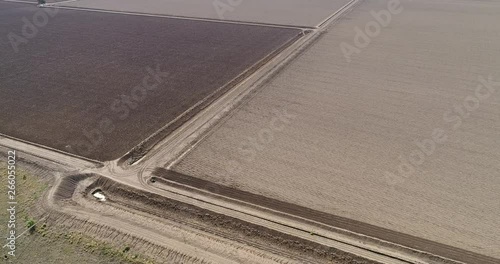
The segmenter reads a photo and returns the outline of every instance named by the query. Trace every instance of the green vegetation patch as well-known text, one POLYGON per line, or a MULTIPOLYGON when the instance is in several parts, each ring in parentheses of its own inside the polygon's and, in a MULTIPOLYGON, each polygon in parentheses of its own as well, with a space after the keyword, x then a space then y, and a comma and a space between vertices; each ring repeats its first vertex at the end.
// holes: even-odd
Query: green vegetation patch
MULTIPOLYGON (((38 176, 22 169, 22 165, 18 163, 16 167, 16 219, 17 235, 29 230, 16 240, 16 257, 8 256, 6 248, 2 249, 0 262, 6 263, 55 264, 87 263, 100 264, 130 263, 135 264, 153 264, 154 262, 135 252, 131 245, 123 245, 121 249, 107 243, 101 242, 83 234, 74 232, 62 232, 55 226, 51 226, 42 220, 35 218, 30 212, 47 189, 49 184, 38 176)), ((9 213, 6 209, 8 205, 7 182, 7 166, 6 162, 0 162, 0 179, 6 183, 0 183, 0 236, 3 238, 7 237, 9 213)), ((6 239, 2 239, 3 244, 6 239)))

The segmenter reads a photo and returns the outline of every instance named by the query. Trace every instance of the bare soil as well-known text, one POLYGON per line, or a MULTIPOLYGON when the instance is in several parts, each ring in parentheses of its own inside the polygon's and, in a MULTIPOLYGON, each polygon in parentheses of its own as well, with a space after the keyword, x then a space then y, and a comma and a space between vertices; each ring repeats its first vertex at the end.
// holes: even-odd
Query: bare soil
MULTIPOLYGON (((234 85, 231 81, 250 69, 255 70, 254 65, 297 37, 301 30, 151 17, 68 10, 59 10, 54 16, 45 14, 48 18, 46 25, 36 27, 36 34, 17 46, 17 53, 9 41, 1 41, 2 58, 0 65, 0 90, 2 94, 0 108, 0 133, 96 160, 105 161, 119 158, 154 133, 162 129, 168 133, 234 85)), ((0 35, 6 36, 10 33, 23 37, 24 17, 29 21, 52 9, 45 8, 41 9, 25 4, 0 2, 0 35)))
MULTIPOLYGON (((351 219, 330 214, 305 207, 285 202, 233 188, 176 172, 166 170, 162 168, 158 168, 154 171, 152 180, 175 186, 180 188, 184 185, 190 186, 240 201, 246 202, 295 216, 311 220, 357 233, 380 239, 421 251, 452 259, 459 259, 468 263, 496 263, 497 259, 492 258, 469 251, 413 236, 399 232, 365 223, 351 219)), ((444 259, 439 262, 445 263, 444 259)))
MULTIPOLYGON (((265 86, 250 97, 215 128, 172 169, 183 174, 277 200, 416 237, 487 256, 482 260, 498 264, 500 256, 500 216, 499 212, 500 186, 500 87, 486 99, 480 100, 478 107, 461 117, 455 110, 469 96, 475 97, 480 75, 487 79, 490 75, 497 84, 500 80, 499 42, 500 22, 499 18, 500 4, 492 1, 401 1, 402 14, 392 15, 392 21, 358 53, 352 53, 351 62, 347 62, 340 44, 355 45, 356 28, 364 29, 367 23, 375 21, 370 11, 387 10, 387 1, 363 1, 328 30, 320 39, 265 86), (425 160, 410 173, 399 173, 402 161, 420 150, 416 143, 430 139, 435 129, 445 130, 447 142, 436 144, 433 154, 423 154, 425 160), (273 130, 272 122, 276 111, 289 113, 294 116, 288 123, 278 123, 281 131, 273 130), (387 171, 396 175, 395 179, 387 176, 387 171)), ((471 263, 480 263, 470 258, 471 263)))
POLYGON ((223 0, 215 1, 193 0, 144 0, 140 2, 132 0, 79 0, 74 2, 65 3, 61 5, 72 7, 143 13, 154 14, 160 14, 176 16, 209 19, 236 21, 273 24, 306 27, 313 27, 317 25, 348 2, 348 0, 310 0, 306 2, 299 0, 253 0, 231 1, 223 0))
POLYGON ((103 178, 98 178, 95 182, 87 187, 85 192, 88 194, 97 189, 101 190, 107 197, 109 203, 113 205, 140 211, 166 219, 173 220, 184 225, 193 227, 215 235, 237 241, 258 248, 281 255, 302 263, 322 263, 326 262, 341 263, 374 263, 361 258, 299 238, 287 235, 282 233, 249 223, 223 215, 212 212, 193 206, 174 201, 158 195, 134 189, 117 183, 111 180, 103 178))
MULTIPOLYGON (((59 226, 48 224, 47 218, 43 217, 45 213, 41 205, 44 198, 43 194, 47 191, 53 179, 48 171, 18 160, 16 191, 17 189, 17 229, 18 235, 27 229, 26 224, 30 219, 37 225, 16 240, 16 257, 6 255, 6 248, 2 248, 0 263, 28 263, 41 264, 52 263, 56 264, 77 263, 116 264, 120 263, 135 264, 144 264, 151 263, 145 258, 141 256, 133 249, 124 251, 124 248, 115 247, 92 238, 80 232, 68 232, 59 226)), ((7 195, 0 195, 1 210, 0 215, 0 236, 3 238, 7 237, 5 219, 8 219, 8 214, 4 207, 7 203, 7 195)), ((6 175, 7 164, 0 162, 0 175, 6 175)), ((0 184, 0 192, 6 193, 6 184, 0 184)), ((5 157, 0 154, 1 159, 5 157)))

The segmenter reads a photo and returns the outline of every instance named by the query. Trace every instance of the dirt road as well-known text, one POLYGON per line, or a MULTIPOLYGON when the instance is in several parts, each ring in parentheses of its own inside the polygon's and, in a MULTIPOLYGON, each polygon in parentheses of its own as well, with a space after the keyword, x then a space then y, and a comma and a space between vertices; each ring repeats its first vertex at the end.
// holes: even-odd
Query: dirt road
MULTIPOLYGON (((168 198, 215 212, 308 240, 386 263, 432 263, 440 258, 396 245, 374 238, 370 238, 332 226, 328 226, 300 217, 281 212, 275 208, 268 208, 227 197, 223 197, 189 186, 174 186, 172 181, 155 186, 148 183, 148 178, 155 168, 162 167, 173 168, 180 171, 188 170, 194 176, 201 178, 207 177, 217 183, 220 179, 220 167, 207 166, 201 158, 209 160, 211 164, 221 164, 221 157, 232 156, 223 151, 218 151, 219 157, 207 152, 207 148, 214 150, 214 145, 229 146, 239 139, 233 134, 246 135, 259 132, 262 124, 269 124, 267 116, 262 116, 258 109, 269 109, 276 105, 272 101, 295 107, 300 121, 298 126, 293 125, 291 130, 283 132, 286 136, 307 141, 294 145, 289 145, 292 149, 280 152, 283 148, 275 146, 267 148, 268 154, 262 154, 249 165, 253 169, 259 169, 270 175, 281 172, 295 177, 293 181, 283 181, 283 177, 255 179, 263 172, 231 178, 236 187, 283 201, 288 201, 314 209, 318 205, 321 212, 326 207, 340 202, 332 202, 330 195, 324 201, 327 205, 321 205, 317 198, 326 193, 331 195, 332 189, 337 193, 358 197, 364 187, 357 187, 337 181, 337 187, 326 185, 329 181, 320 177, 306 178, 307 183, 295 184, 314 172, 329 177, 331 172, 327 170, 321 170, 321 166, 329 163, 315 156, 323 153, 330 161, 343 156, 320 151, 322 146, 335 146, 355 160, 356 155, 349 152, 352 148, 340 145, 348 141, 337 138, 333 141, 329 139, 330 112, 319 111, 329 107, 348 109, 364 105, 358 100, 340 100, 334 104, 328 101, 328 95, 332 96, 331 87, 340 76, 344 76, 346 83, 355 84, 353 91, 341 90, 342 86, 336 86, 336 92, 348 99, 350 92, 357 96, 362 96, 363 85, 373 82, 374 78, 362 79, 357 82, 353 82, 358 76, 344 72, 333 74, 327 70, 332 58, 341 61, 345 57, 337 50, 333 53, 324 53, 321 49, 332 48, 332 42, 339 41, 336 31, 345 34, 344 39, 348 42, 353 24, 344 24, 335 15, 328 23, 336 22, 335 31, 328 32, 306 52, 301 52, 319 36, 327 27, 312 31, 300 41, 289 47, 268 63, 206 109, 201 112, 152 149, 145 157, 131 165, 119 160, 104 163, 102 167, 95 166, 75 167, 79 173, 95 173, 113 179, 123 185, 157 194, 168 198), (227 128, 229 122, 238 122, 242 107, 251 107, 256 104, 254 111, 256 118, 252 120, 253 126, 233 126, 234 130, 227 128), (282 154, 298 153, 296 164, 303 164, 306 171, 296 176, 294 163, 287 162, 278 170, 272 167, 277 164, 276 160, 286 156, 282 154), (255 187, 244 180, 261 183, 267 188, 278 187, 279 191, 263 190, 261 185, 255 187), (327 141, 312 140, 308 133, 318 133, 327 141), (236 111, 231 111, 240 99, 246 102, 236 111), (308 122, 318 116, 324 122, 312 124, 308 122), (307 86, 315 81, 307 78, 312 78, 325 85, 307 86), (304 165, 302 161, 305 157, 308 161, 315 160, 314 164, 304 165), (274 91, 286 87, 293 87, 287 91, 274 91), (284 87, 276 82, 287 79, 284 87), (290 193, 293 198, 276 196, 290 193), (277 73, 283 66, 288 66, 273 79, 277 73), (180 161, 173 167, 170 161, 180 161), (322 62, 315 66, 310 61, 322 62), (295 93, 297 100, 290 100, 295 93), (311 237, 311 232, 320 235, 311 237), (307 74, 304 68, 311 68, 307 74), (320 182, 325 186, 315 186, 320 182), (307 147, 317 146, 314 150, 307 147)), ((371 5, 362 5, 355 9, 346 20, 356 24, 355 18, 361 16, 364 21, 370 19, 365 15, 372 8, 379 7, 376 1, 371 5)), ((457 259, 472 257, 476 257, 477 263, 495 263, 496 259, 460 250, 457 259)), ((29 147, 23 146, 37 156, 54 158, 51 151, 33 146, 29 147)), ((367 75, 378 68, 358 61, 351 66, 361 67, 367 75)), ((367 58, 378 59, 385 46, 383 40, 381 44, 372 43, 377 51, 367 58)), ((351 217, 352 213, 337 207, 332 212, 336 215, 351 217)), ((426 251, 445 248, 444 244, 455 240, 451 239, 443 244, 438 243, 430 244, 426 251)), ((378 212, 362 219, 369 223, 378 219, 382 213, 378 212)), ((346 163, 335 167, 338 174, 355 164, 346 163)), ((360 202, 355 206, 364 212, 370 213, 363 205, 372 205, 374 210, 373 204, 360 202)), ((373 200, 377 191, 368 191, 368 195, 362 197, 373 200)), ((357 135, 350 130, 338 135, 351 136, 357 135)), ((4 140, 3 144, 7 146, 23 144, 18 142, 12 143, 4 140)), ((285 144, 286 139, 277 139, 273 144, 285 144)), ((336 201, 346 202, 346 197, 335 197, 336 201)), ((418 11, 422 4, 414 4, 413 9, 418 11)), ((368 123, 371 132, 374 128, 374 124, 368 123)), ((97 220, 98 214, 88 216, 97 220)), ((342 67, 332 67, 336 70, 342 70, 342 67)), ((412 20, 416 17, 410 15, 408 19, 412 20)), ((368 48, 362 52, 370 54, 368 48)), ((399 210, 407 213, 407 208, 399 210)), ((79 214, 76 210, 70 214, 79 214)), ((82 211, 83 217, 88 213, 82 211)), ((330 124, 336 127, 334 122, 330 124)))

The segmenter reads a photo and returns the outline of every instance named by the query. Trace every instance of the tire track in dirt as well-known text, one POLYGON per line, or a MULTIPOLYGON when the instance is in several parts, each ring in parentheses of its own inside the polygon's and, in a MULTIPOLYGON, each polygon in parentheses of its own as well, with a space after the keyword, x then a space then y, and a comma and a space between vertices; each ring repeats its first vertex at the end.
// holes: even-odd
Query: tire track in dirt
POLYGON ((189 186, 211 192, 217 189, 217 194, 237 200, 271 209, 279 212, 283 212, 298 217, 315 221, 331 226, 347 230, 401 245, 421 251, 426 252, 447 258, 468 263, 477 263, 494 264, 500 262, 498 259, 428 240, 368 224, 354 220, 329 214, 308 208, 288 203, 240 190, 225 186, 173 171, 167 170, 163 168, 157 168, 153 175, 165 180, 189 186), (216 186, 209 191, 206 186, 216 186))
MULTIPOLYGON (((139 166, 121 168, 115 160, 114 162, 106 163, 106 167, 101 169, 96 169, 81 165, 77 165, 82 171, 92 173, 99 171, 112 178, 120 179, 122 183, 126 181, 128 185, 140 184, 139 188, 153 192, 155 190, 148 186, 143 181, 143 174, 148 172, 146 168, 155 168, 149 165, 161 165, 175 157, 176 154, 171 154, 174 148, 174 153, 178 153, 185 149, 185 145, 180 149, 177 147, 185 143, 186 139, 191 140, 191 135, 208 122, 208 120, 198 122, 194 130, 184 130, 189 132, 178 136, 174 143, 166 146, 162 145, 157 148, 157 152, 149 153, 152 154, 144 159, 148 162, 136 164, 139 166), (136 181, 135 177, 139 177, 139 183, 136 181), (168 154, 168 159, 165 154, 168 154)), ((59 214, 69 214, 74 216, 70 220, 66 219, 62 221, 68 224, 73 228, 82 228, 86 225, 94 224, 105 219, 107 224, 112 225, 117 221, 108 216, 104 216, 90 212, 86 210, 78 210, 77 207, 65 204, 62 210, 64 213, 59 214), (82 222, 81 218, 85 218, 87 222, 82 222)), ((58 157, 51 156, 53 151, 45 149, 40 150, 36 149, 29 149, 28 152, 35 153, 43 153, 39 156, 45 157, 45 153, 51 160, 57 160, 58 157)), ((276 71, 280 66, 275 65, 281 63, 291 54, 287 54, 285 58, 281 58, 271 63, 274 65, 266 70, 276 71)), ((139 236, 141 230, 129 224, 124 224, 120 227, 127 228, 131 228, 132 233, 139 236)), ((69 197, 68 191, 70 189, 57 194, 59 198, 69 197)), ((120 237, 121 232, 114 230, 109 236, 116 232, 115 238, 120 237)), ((48 203, 48 208, 55 209, 54 204, 48 203)), ((217 113, 225 109, 218 108, 212 113, 217 113)), ((152 236, 159 239, 153 231, 152 236)), ((53 198, 54 192, 48 195, 53 198)), ((310 36, 309 41, 315 38, 310 36)), ((231 98, 227 98, 226 101, 231 101, 231 98)), ((331 21, 336 20, 333 16, 331 21)), ((320 33, 316 30, 315 35, 320 33)), ((357 2, 352 0, 351 4, 357 2)), ((296 47, 289 50, 294 51, 296 47)), ((257 81, 262 81, 261 79, 257 78, 257 81)), ((303 43, 300 45, 308 46, 303 43)), ((350 9, 348 5, 346 9, 350 9)))
POLYGON ((145 191, 137 190, 116 183, 111 180, 103 178, 100 178, 89 186, 86 192, 89 193, 97 188, 101 190, 110 197, 109 201, 114 204, 112 206, 125 211, 132 209, 140 212, 144 212, 150 215, 154 215, 162 219, 173 219, 184 226, 190 226, 196 229, 214 234, 218 237, 225 238, 255 247, 270 252, 296 260, 302 263, 317 263, 317 262, 297 254, 290 254, 273 245, 286 245, 293 248, 293 252, 301 252, 306 249, 309 251, 315 251, 311 254, 331 255, 333 260, 343 259, 352 259, 356 263, 365 263, 367 261, 333 249, 328 249, 310 242, 256 225, 190 205, 171 200, 162 196, 145 191), (262 243, 268 240, 273 243, 262 243), (238 233, 242 233, 243 236, 239 237, 238 233))
MULTIPOLYGON (((94 176, 92 181, 96 179, 90 186, 85 188, 83 193, 82 189, 74 188, 72 189, 68 186, 78 184, 78 179, 85 179, 79 175, 74 175, 75 180, 68 180, 60 186, 61 191, 57 190, 53 193, 64 192, 76 192, 71 199, 71 204, 67 203, 68 198, 56 201, 57 205, 63 205, 64 211, 71 210, 67 213, 74 213, 74 209, 83 212, 84 219, 79 222, 74 226, 73 220, 70 222, 73 229, 84 229, 85 233, 94 234, 98 233, 103 234, 99 230, 105 228, 100 224, 95 225, 97 220, 94 216, 100 215, 105 218, 113 218, 120 215, 123 220, 114 219, 114 228, 118 228, 125 231, 118 232, 114 238, 119 240, 123 244, 132 244, 137 243, 137 238, 144 239, 146 236, 148 241, 160 242, 157 238, 153 239, 149 238, 148 232, 144 232, 143 236, 137 236, 137 232, 130 231, 130 225, 134 226, 138 230, 144 229, 149 230, 144 224, 151 216, 151 212, 148 208, 149 203, 144 201, 145 196, 151 196, 147 192, 130 189, 130 187, 121 185, 106 179, 94 176), (107 207, 111 206, 115 212, 109 214, 109 207, 105 216, 90 209, 91 204, 83 198, 97 188, 105 192, 108 199, 106 203, 107 207), (146 217, 138 225, 138 219, 133 220, 124 216, 136 210, 139 212, 148 212, 142 217, 146 217), (74 204, 75 196, 83 196, 78 199, 78 205, 74 204), (87 218, 90 213, 91 217, 87 218)), ((256 254, 264 259, 270 258, 265 252, 270 252, 279 258, 274 257, 277 262, 283 262, 282 257, 295 260, 301 259, 301 256, 296 254, 292 256, 279 250, 273 249, 268 246, 260 245, 232 236, 229 241, 236 241, 242 245, 249 245, 251 248, 242 248, 238 250, 247 251, 253 247, 261 249, 261 253, 256 254)), ((158 199, 163 199, 161 203, 154 205, 162 207, 158 219, 170 219, 172 215, 185 214, 186 210, 193 213, 195 209, 190 209, 187 205, 159 197, 158 195, 158 199), (174 210, 171 214, 164 215, 164 211, 170 211, 174 210)), ((182 224, 181 226, 190 226, 202 232, 208 232, 217 236, 209 238, 214 244, 217 240, 216 237, 226 238, 228 233, 232 233, 234 230, 223 232, 215 232, 210 226, 202 225, 193 225, 193 223, 182 219, 190 219, 198 217, 187 217, 184 215, 177 217, 175 221, 182 224)), ((304 257, 302 263, 318 263, 315 261, 311 261, 304 257)), ((213 213, 198 213, 202 215, 211 214, 213 213)), ((111 236, 115 231, 105 237, 111 236)), ((170 240, 166 236, 164 240, 170 240)))

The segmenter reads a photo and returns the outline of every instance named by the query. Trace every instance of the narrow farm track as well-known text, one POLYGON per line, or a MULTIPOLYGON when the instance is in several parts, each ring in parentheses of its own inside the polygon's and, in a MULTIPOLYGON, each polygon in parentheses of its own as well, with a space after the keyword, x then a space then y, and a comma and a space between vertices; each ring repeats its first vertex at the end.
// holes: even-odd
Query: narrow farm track
MULTIPOLYGON (((346 226, 350 223, 349 219, 342 219, 327 215, 312 219, 308 216, 320 214, 316 211, 311 214, 300 214, 290 205, 283 206, 276 201, 261 199, 265 203, 260 204, 254 200, 233 193, 213 192, 214 186, 220 191, 223 187, 204 183, 196 185, 173 178, 151 184, 151 177, 158 168, 170 168, 211 133, 211 129, 219 123, 234 108, 267 82, 317 40, 327 28, 348 12, 363 0, 352 0, 324 21, 316 28, 303 32, 303 36, 267 61, 208 106, 185 122, 168 136, 150 149, 147 154, 136 160, 119 159, 103 163, 81 159, 76 156, 5 137, 0 136, 0 149, 14 148, 26 153, 26 157, 35 159, 40 163, 60 163, 69 171, 80 174, 97 175, 110 179, 123 186, 161 196, 176 201, 294 237, 332 248, 367 259, 369 263, 375 262, 391 264, 415 263, 461 263, 460 259, 468 263, 498 263, 496 259, 395 232, 360 223, 356 223, 360 228, 352 230, 346 226), (404 247, 393 243, 402 237, 406 239, 404 247), (445 253, 445 257, 440 257, 438 253, 445 253), (446 258, 452 255, 454 260, 446 258)), ((209 250, 200 253, 196 247, 186 243, 177 248, 172 246, 180 243, 174 237, 175 229, 162 233, 148 225, 138 225, 130 219, 147 219, 140 212, 140 208, 129 209, 126 202, 111 203, 100 208, 101 212, 95 211, 94 205, 80 197, 78 206, 57 202, 55 188, 47 196, 46 209, 67 215, 67 225, 83 222, 88 224, 88 230, 95 233, 102 229, 112 227, 126 234, 168 249, 173 252, 172 259, 195 263, 206 261, 214 263, 238 263, 238 261, 209 250), (201 256, 207 259, 191 259, 190 256, 201 256)), ((263 252, 268 249, 257 243, 249 243, 251 247, 256 248, 260 253, 250 253, 261 257, 262 263, 313 263, 308 258, 293 259, 296 255, 274 249, 269 249, 269 255, 263 252)), ((194 230, 201 227, 187 221, 181 222, 194 230)), ((226 243, 232 239, 241 244, 246 244, 244 239, 228 238, 226 243)), ((225 233, 213 229, 213 234, 224 237, 225 233)), ((59 177, 57 186, 64 179, 59 177)), ((209 237, 205 243, 211 243, 209 237)), ((242 248, 242 252, 251 251, 242 248)))
POLYGON ((40 16, 47 17, 46 21, 31 40, 22 42, 0 41, 0 48, 6 52, 2 54, 2 79, 0 83, 1 100, 0 111, 5 114, 10 109, 17 109, 14 115, 0 115, 0 133, 94 160, 107 161, 117 159, 132 149, 137 157, 151 145, 163 138, 258 68, 263 63, 302 35, 302 30, 298 29, 177 19, 154 16, 143 16, 36 7, 29 5, 1 1, 0 5, 1 35, 18 36, 23 34, 23 17, 29 21, 40 16), (41 68, 51 70, 37 71, 41 68))

